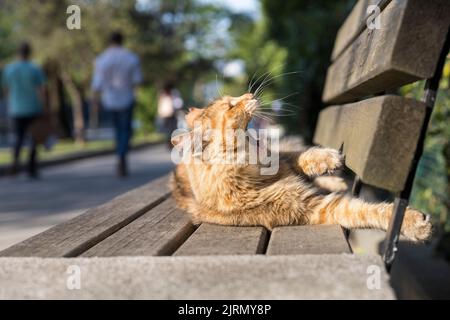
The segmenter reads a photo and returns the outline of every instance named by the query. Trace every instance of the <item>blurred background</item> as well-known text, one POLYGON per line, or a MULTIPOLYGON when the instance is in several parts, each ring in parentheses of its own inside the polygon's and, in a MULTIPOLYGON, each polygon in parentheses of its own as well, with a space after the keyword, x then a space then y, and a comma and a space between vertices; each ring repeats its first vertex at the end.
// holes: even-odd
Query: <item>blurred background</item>
MULTIPOLYGON (((106 150, 113 145, 111 124, 101 109, 91 108, 92 94, 90 89, 94 58, 107 47, 109 34, 114 30, 121 30, 125 39, 124 45, 140 56, 144 81, 137 91, 137 101, 133 123, 134 134, 133 145, 152 143, 161 139, 155 124, 159 92, 165 84, 171 83, 183 100, 183 111, 192 106, 204 106, 220 94, 240 95, 246 91, 251 81, 255 87, 262 83, 266 72, 281 76, 265 89, 263 100, 271 102, 273 116, 268 125, 283 127, 284 133, 300 135, 307 144, 311 142, 318 114, 322 107, 321 95, 336 32, 354 5, 356 0, 286 0, 282 1, 256 0, 165 0, 89 0, 71 1, 35 0, 5 0, 0 2, 0 70, 14 59, 17 45, 22 40, 28 40, 33 46, 33 59, 44 69, 47 79, 47 102, 58 140, 51 150, 40 150, 40 159, 48 160, 76 152, 106 150), (66 25, 68 5, 77 4, 81 10, 81 29, 69 30, 66 25)), ((0 226, 4 239, 0 244, 0 249, 107 200, 118 194, 167 172, 172 167, 168 151, 157 144, 147 149, 133 152, 131 157, 132 175, 126 181, 114 179, 108 169, 113 160, 105 156, 47 169, 41 181, 30 183, 24 178, 0 177, 0 226)), ((450 92, 449 87, 450 65, 447 61, 426 144, 426 151, 421 163, 413 192, 412 205, 426 212, 432 213, 442 230, 450 228, 447 217, 450 206, 450 125, 450 92)), ((10 148, 13 138, 4 97, 0 101, 0 168, 11 164, 10 148)), ((420 98, 423 91, 423 83, 419 82, 400 89, 402 95, 420 98)))
MULTIPOLYGON (((34 58, 45 70, 48 80, 48 88, 52 113, 57 120, 58 133, 61 139, 67 138, 86 143, 91 129, 103 127, 102 114, 90 108, 90 88, 94 58, 106 48, 110 31, 121 30, 125 39, 125 46, 137 53, 141 59, 145 82, 139 89, 137 97, 137 109, 134 126, 137 133, 147 134, 155 131, 154 120, 156 114, 158 90, 169 81, 180 91, 186 106, 203 106, 220 93, 239 95, 246 91, 252 76, 256 87, 264 80, 254 81, 268 71, 275 75, 294 71, 298 73, 281 77, 265 90, 267 99, 274 100, 292 94, 286 101, 286 105, 293 104, 296 112, 295 116, 281 119, 290 132, 300 133, 310 142, 320 105, 321 91, 336 31, 355 1, 285 1, 279 4, 275 1, 241 0, 224 1, 202 0, 164 1, 152 0, 98 1, 8 1, 1 1, 1 26, 0 63, 4 64, 14 58, 17 44, 25 39, 32 43, 34 50, 34 58), (78 4, 81 10, 81 30, 68 30, 66 26, 66 8, 72 4, 78 4)), ((2 139, 8 133, 2 125, 2 139)))

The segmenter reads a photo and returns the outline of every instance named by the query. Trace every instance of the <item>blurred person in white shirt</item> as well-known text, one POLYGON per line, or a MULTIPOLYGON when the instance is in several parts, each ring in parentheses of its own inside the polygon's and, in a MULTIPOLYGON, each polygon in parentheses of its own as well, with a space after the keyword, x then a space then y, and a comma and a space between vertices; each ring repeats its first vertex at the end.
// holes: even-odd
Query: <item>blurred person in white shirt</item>
MULTIPOLYGON (((179 115, 183 106, 183 101, 181 95, 177 89, 175 89, 172 83, 166 83, 162 89, 159 94, 158 104, 157 125, 158 129, 161 133, 165 134, 168 142, 169 148, 171 147, 170 140, 171 135, 174 130, 177 129, 179 120, 179 115)), ((182 118, 184 119, 184 115, 182 118)))
POLYGON ((94 93, 94 108, 100 104, 111 116, 115 130, 116 150, 118 157, 118 175, 122 177, 128 175, 127 158, 129 144, 132 134, 132 121, 135 98, 134 92, 136 87, 142 82, 142 76, 139 56, 122 46, 123 42, 123 35, 119 32, 112 32, 110 39, 110 46, 105 50, 96 58, 92 86, 94 93))

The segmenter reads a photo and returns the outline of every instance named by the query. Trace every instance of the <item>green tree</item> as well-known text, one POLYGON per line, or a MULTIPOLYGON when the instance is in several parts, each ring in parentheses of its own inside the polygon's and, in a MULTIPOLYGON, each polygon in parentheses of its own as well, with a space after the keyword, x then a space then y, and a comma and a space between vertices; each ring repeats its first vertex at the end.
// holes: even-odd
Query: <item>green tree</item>
POLYGON ((289 78, 285 79, 283 85, 285 93, 298 92, 299 94, 291 97, 288 102, 298 106, 298 116, 284 118, 288 131, 301 133, 307 142, 311 141, 318 114, 322 105, 321 100, 323 85, 330 58, 335 37, 337 31, 354 4, 354 0, 339 1, 319 0, 291 0, 281 1, 261 0, 264 15, 267 20, 269 36, 288 51, 288 56, 284 71, 300 71, 296 81, 289 78))
MULTIPOLYGON (((435 105, 429 126, 425 143, 424 152, 419 164, 415 179, 411 198, 413 206, 418 208, 423 211, 433 214, 439 227, 440 231, 450 231, 450 221, 448 217, 450 210, 450 127, 448 123, 450 116, 450 59, 447 59, 444 69, 435 105)), ((423 94, 424 80, 405 86, 401 89, 401 93, 406 96, 420 100, 423 94)))
POLYGON ((82 6, 82 30, 68 30, 66 26, 66 9, 70 5, 69 1, 57 1, 43 0, 30 2, 23 0, 19 0, 14 3, 12 10, 16 26, 16 39, 27 39, 32 42, 36 58, 42 63, 52 65, 52 70, 57 73, 57 77, 62 81, 69 97, 73 112, 73 129, 75 140, 83 143, 85 126, 83 112, 83 105, 88 85, 95 53, 103 42, 104 30, 101 26, 106 24, 108 15, 114 16, 113 11, 114 7, 107 6, 99 2, 84 6, 82 6))
POLYGON ((243 93, 250 87, 254 91, 261 86, 260 93, 262 90, 262 100, 268 102, 280 97, 280 81, 273 80, 270 85, 266 86, 270 77, 279 75, 285 65, 288 54, 287 50, 279 45, 267 36, 267 24, 265 20, 253 21, 250 17, 240 16, 235 18, 233 23, 230 28, 231 35, 233 36, 233 45, 229 52, 229 59, 243 60, 245 67, 245 73, 243 77, 236 79, 232 82, 228 82, 225 91, 230 94, 235 95, 239 95, 243 93))
MULTIPOLYGON (((74 133, 76 140, 83 141, 85 126, 83 112, 83 104, 89 93, 89 88, 94 58, 107 46, 106 39, 112 30, 120 30, 125 34, 126 46, 137 52, 141 58, 145 80, 143 90, 148 93, 169 80, 182 87, 185 92, 190 92, 197 81, 213 70, 213 61, 219 56, 224 54, 220 36, 214 32, 216 23, 230 14, 226 10, 194 0, 174 1, 158 1, 138 2, 134 0, 110 1, 67 1, 40 0, 36 1, 19 0, 9 3, 7 13, 13 17, 15 30, 14 35, 15 40, 30 39, 35 49, 37 59, 43 62, 49 61, 56 75, 63 83, 73 111, 74 133), (81 30, 67 30, 66 25, 66 9, 71 4, 79 5, 81 9, 81 30)), ((137 115, 147 122, 154 114, 155 103, 154 94, 138 94, 138 99, 151 99, 139 101, 137 115)))
POLYGON ((1 38, 0 45, 0 69, 3 63, 14 54, 13 31, 13 25, 14 21, 12 16, 9 14, 9 7, 8 3, 0 2, 0 40, 1 38))

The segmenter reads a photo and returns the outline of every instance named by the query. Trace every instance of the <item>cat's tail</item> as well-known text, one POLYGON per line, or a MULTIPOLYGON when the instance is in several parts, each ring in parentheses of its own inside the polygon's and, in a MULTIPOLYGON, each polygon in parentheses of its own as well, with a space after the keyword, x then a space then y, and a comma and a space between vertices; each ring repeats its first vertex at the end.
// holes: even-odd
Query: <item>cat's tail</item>
MULTIPOLYGON (((393 211, 393 203, 369 203, 357 198, 352 198, 346 195, 333 193, 320 198, 317 205, 314 210, 310 223, 315 224, 338 224, 348 229, 359 228, 374 228, 383 230, 387 230, 393 211)), ((421 241, 426 240, 431 236, 432 226, 429 217, 418 211, 410 208, 407 208, 403 222, 401 233, 408 239, 412 241, 421 241)))

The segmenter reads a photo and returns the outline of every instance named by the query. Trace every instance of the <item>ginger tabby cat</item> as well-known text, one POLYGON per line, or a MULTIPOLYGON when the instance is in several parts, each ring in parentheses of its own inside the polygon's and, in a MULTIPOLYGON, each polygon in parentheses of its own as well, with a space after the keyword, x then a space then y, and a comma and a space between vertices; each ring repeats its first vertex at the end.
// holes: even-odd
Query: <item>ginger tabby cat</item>
MULTIPOLYGON (((386 230, 390 220, 393 207, 393 203, 369 203, 357 198, 353 198, 341 192, 328 192, 314 184, 314 179, 327 173, 331 173, 342 165, 342 158, 338 151, 329 148, 313 147, 303 152, 279 152, 279 169, 275 174, 263 175, 260 170, 265 166, 260 163, 222 163, 214 159, 222 159, 228 149, 223 143, 226 130, 246 130, 248 124, 259 105, 253 94, 248 93, 238 97, 224 96, 203 109, 191 108, 186 117, 190 132, 172 138, 175 148, 186 145, 196 130, 202 134, 209 130, 213 130, 215 134, 202 138, 200 149, 208 149, 209 160, 204 160, 198 153, 188 154, 188 161, 178 164, 172 177, 171 189, 178 206, 188 212, 194 224, 204 222, 224 225, 243 226, 263 226, 270 230, 277 226, 315 224, 337 224, 347 228, 374 228, 386 230)), ((401 231, 403 236, 412 241, 422 241, 430 238, 432 227, 429 217, 416 210, 408 208, 405 215, 401 231)))

